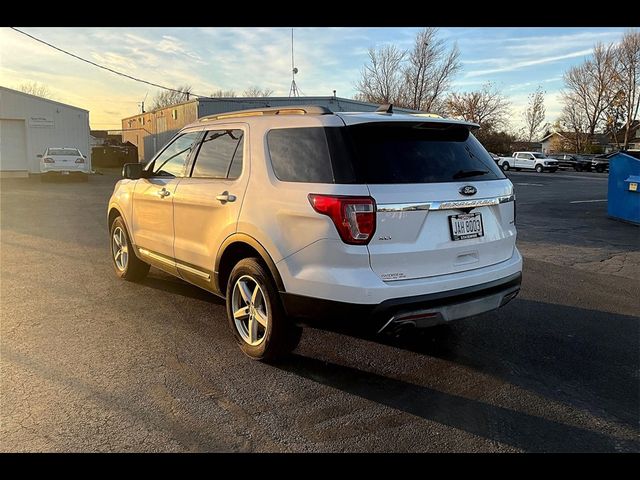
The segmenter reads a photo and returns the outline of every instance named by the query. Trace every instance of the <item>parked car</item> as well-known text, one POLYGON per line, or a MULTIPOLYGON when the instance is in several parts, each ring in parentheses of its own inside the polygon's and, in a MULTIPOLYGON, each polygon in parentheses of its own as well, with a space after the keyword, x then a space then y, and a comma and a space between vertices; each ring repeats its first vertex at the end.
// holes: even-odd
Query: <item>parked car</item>
POLYGON ((609 170, 609 155, 597 155, 591 160, 591 165, 592 169, 599 173, 602 173, 609 170))
POLYGON ((556 153, 558 154, 551 154, 550 157, 558 160, 559 167, 565 167, 572 168, 576 171, 591 171, 591 159, 577 154, 556 153))
POLYGON ((53 176, 74 176, 84 181, 88 181, 88 175, 90 172, 86 158, 77 147, 48 147, 42 155, 38 155, 40 162, 40 179, 44 180, 53 176))
POLYGON ((558 162, 556 159, 548 158, 542 153, 538 152, 514 152, 511 157, 501 157, 498 163, 502 170, 507 171, 512 168, 517 170, 524 169, 532 169, 540 173, 544 171, 555 172, 558 168, 558 162))
POLYGON ((270 359, 294 349, 300 338, 300 325, 332 319, 357 321, 379 333, 402 326, 427 327, 497 309, 515 297, 520 289, 522 258, 516 246, 514 188, 471 132, 477 125, 463 121, 390 113, 334 113, 323 107, 296 106, 236 112, 207 117, 185 127, 146 164, 126 164, 107 206, 111 256, 116 276, 128 280, 141 280, 152 265, 226 299, 228 324, 241 350, 252 359, 270 359))

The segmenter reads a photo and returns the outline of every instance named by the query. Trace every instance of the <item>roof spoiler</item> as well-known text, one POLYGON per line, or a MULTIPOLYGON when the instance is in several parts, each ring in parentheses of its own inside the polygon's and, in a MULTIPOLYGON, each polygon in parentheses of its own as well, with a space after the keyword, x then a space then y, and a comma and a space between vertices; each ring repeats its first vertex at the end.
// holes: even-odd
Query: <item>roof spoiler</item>
POLYGON ((375 110, 376 113, 393 114, 393 104, 383 104, 375 110))

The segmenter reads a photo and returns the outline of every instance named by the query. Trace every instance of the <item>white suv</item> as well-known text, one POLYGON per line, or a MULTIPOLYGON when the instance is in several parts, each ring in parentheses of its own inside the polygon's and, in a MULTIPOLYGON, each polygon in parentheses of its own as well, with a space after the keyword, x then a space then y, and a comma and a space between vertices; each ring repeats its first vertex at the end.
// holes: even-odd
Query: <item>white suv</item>
POLYGON ((422 115, 386 113, 334 113, 322 107, 286 107, 230 113, 204 118, 182 129, 148 164, 127 164, 108 204, 112 259, 117 276, 129 280, 142 279, 152 265, 225 298, 229 324, 243 352, 254 359, 268 359, 292 350, 300 339, 300 325, 320 320, 363 320, 378 332, 400 325, 429 326, 498 309, 519 293, 523 260, 516 247, 515 198, 512 185, 470 131, 478 125, 422 115))

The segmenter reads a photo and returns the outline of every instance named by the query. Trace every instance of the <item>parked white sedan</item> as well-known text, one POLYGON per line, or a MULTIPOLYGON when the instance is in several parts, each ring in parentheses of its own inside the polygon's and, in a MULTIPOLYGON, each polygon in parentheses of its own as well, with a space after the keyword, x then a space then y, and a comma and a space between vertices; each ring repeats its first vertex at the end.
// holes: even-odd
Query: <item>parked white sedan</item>
POLYGON ((76 147, 50 147, 45 150, 44 155, 37 155, 40 159, 40 175, 41 180, 53 176, 74 176, 86 181, 90 172, 86 158, 76 147))

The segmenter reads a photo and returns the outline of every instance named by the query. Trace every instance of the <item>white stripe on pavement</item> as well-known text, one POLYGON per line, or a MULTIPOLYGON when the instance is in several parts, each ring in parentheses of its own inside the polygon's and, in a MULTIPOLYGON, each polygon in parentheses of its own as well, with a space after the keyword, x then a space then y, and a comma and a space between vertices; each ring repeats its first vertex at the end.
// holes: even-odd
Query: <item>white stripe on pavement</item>
POLYGON ((527 186, 544 186, 544 184, 532 183, 516 183, 516 185, 527 186))
POLYGON ((568 202, 572 204, 581 203, 586 203, 601 202, 605 202, 608 200, 606 199, 597 199, 593 200, 588 200, 574 201, 568 202))

